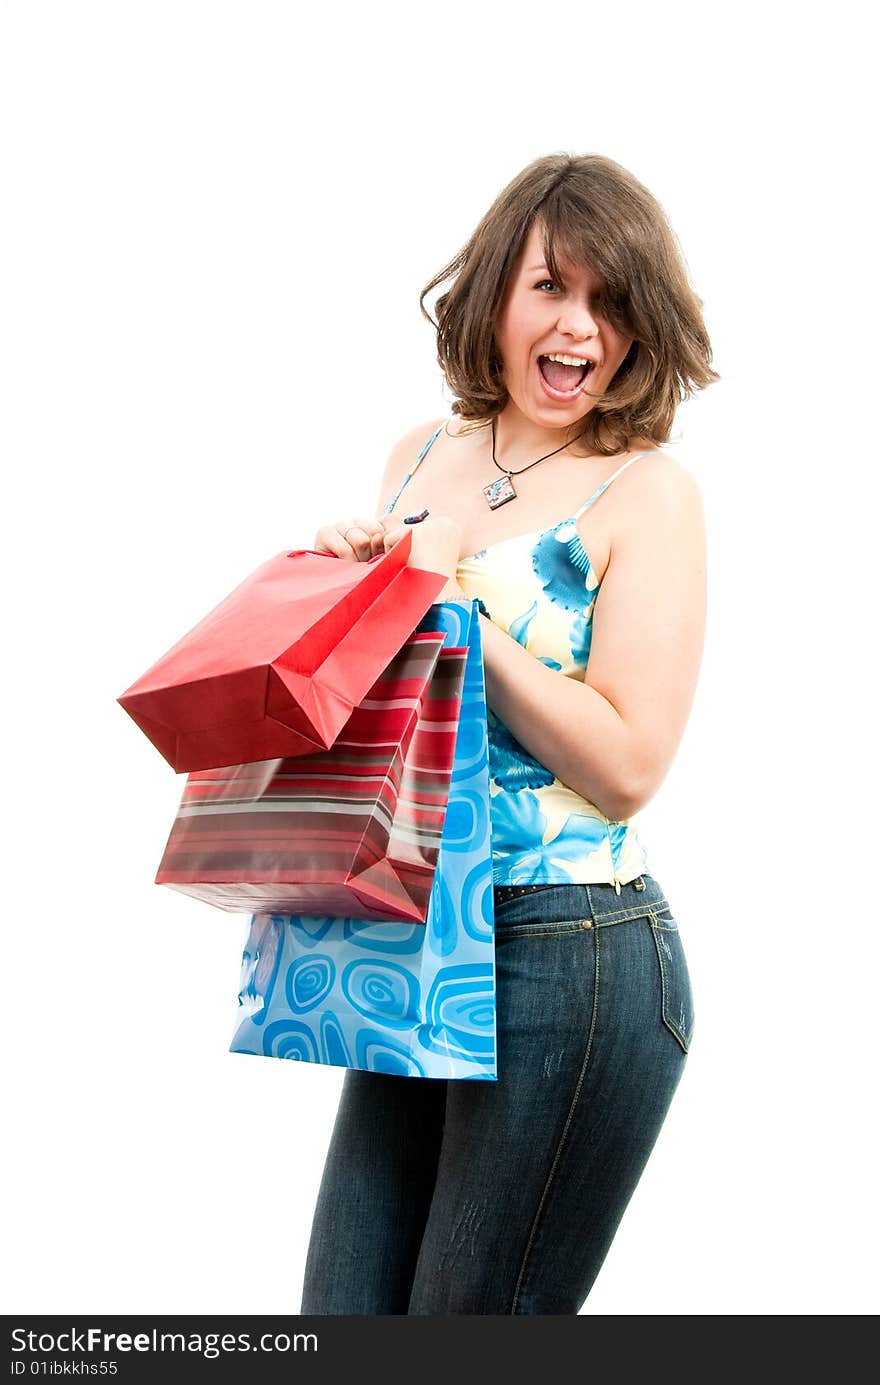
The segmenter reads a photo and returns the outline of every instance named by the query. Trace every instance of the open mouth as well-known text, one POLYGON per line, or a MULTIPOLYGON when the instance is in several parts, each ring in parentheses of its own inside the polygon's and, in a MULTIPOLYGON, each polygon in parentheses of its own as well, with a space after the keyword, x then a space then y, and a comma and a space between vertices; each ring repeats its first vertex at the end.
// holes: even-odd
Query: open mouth
POLYGON ((588 362, 582 366, 567 365, 562 362, 549 359, 546 355, 540 355, 538 359, 538 367, 543 379, 550 389, 559 394, 574 394, 581 386, 592 368, 592 364, 588 362))

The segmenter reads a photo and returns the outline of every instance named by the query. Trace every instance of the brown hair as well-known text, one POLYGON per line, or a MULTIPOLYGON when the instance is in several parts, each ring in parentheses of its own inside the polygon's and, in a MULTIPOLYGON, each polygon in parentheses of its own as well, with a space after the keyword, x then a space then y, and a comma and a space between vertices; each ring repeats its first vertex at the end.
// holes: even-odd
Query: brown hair
POLYGON ((602 284, 601 309, 613 327, 633 339, 629 352, 590 413, 576 425, 589 452, 611 455, 627 449, 632 438, 646 438, 658 444, 668 442, 678 403, 721 377, 711 367, 711 347, 701 311, 703 303, 690 285, 679 243, 659 202, 632 174, 611 159, 593 154, 574 156, 562 153, 534 159, 502 190, 459 254, 421 290, 420 310, 437 330, 438 362, 456 399, 451 413, 479 428, 499 414, 508 400, 494 331, 511 275, 535 220, 543 227, 545 259, 552 278, 562 283, 557 255, 597 273, 602 284), (436 323, 424 307, 425 295, 455 273, 455 283, 435 301, 436 323))

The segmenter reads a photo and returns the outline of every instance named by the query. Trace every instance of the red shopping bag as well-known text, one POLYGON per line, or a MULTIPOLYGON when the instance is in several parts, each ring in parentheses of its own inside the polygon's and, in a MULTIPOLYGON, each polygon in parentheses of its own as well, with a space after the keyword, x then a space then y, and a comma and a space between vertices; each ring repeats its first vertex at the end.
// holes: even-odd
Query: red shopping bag
POLYGON ((439 574, 407 566, 412 537, 408 531, 392 550, 361 563, 303 549, 280 553, 256 570, 117 699, 176 771, 198 770, 308 754, 330 747, 355 707, 418 624, 447 579, 439 574))
POLYGON ((313 755, 191 773, 155 880, 227 911, 296 912, 333 917, 354 916, 425 923, 444 824, 463 689, 467 649, 443 648, 443 632, 415 633, 352 714, 332 748, 313 755))

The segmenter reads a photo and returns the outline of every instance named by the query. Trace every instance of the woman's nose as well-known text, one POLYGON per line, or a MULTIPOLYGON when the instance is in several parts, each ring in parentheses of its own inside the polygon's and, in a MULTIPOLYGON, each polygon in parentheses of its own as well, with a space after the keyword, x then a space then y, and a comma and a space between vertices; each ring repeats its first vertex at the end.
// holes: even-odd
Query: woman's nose
POLYGON ((598 317, 590 311, 586 304, 569 303, 565 305, 560 314, 558 321, 558 326, 561 333, 582 340, 588 337, 596 336, 599 330, 598 317))

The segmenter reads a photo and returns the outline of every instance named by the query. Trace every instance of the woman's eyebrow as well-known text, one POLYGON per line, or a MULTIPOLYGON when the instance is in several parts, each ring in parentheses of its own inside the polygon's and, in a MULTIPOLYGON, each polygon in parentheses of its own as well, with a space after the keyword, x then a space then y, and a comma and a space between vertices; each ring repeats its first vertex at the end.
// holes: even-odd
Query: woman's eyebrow
MULTIPOLYGON (((530 274, 540 270, 544 270, 549 273, 546 263, 542 262, 526 269, 525 273, 530 274)), ((600 279, 598 285, 594 290, 595 293, 600 294, 606 290, 607 286, 604 280, 600 279)))

